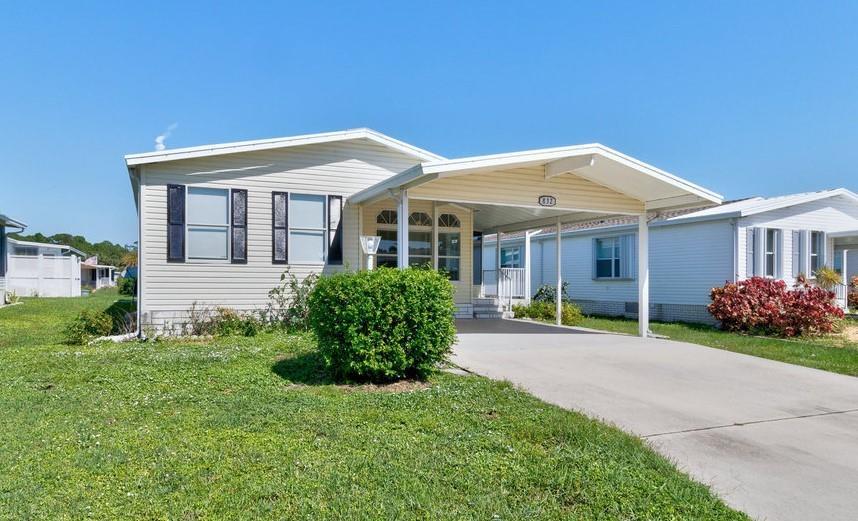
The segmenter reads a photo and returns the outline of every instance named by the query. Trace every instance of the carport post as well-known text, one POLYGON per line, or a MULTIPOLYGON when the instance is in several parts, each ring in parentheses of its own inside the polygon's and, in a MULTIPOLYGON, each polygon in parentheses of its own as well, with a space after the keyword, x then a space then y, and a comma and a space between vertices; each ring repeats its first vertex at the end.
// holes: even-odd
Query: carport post
POLYGON ((407 190, 403 190, 399 193, 397 209, 397 267, 403 269, 409 267, 409 243, 408 224, 409 220, 408 197, 407 190))
POLYGON ((646 213, 639 215, 638 246, 638 316, 639 336, 643 337, 647 337, 649 329, 649 279, 648 256, 648 225, 646 213))
POLYGON ((558 326, 562 324, 562 272, 561 237, 561 221, 559 217, 557 220, 556 239, 556 309, 556 323, 558 326))

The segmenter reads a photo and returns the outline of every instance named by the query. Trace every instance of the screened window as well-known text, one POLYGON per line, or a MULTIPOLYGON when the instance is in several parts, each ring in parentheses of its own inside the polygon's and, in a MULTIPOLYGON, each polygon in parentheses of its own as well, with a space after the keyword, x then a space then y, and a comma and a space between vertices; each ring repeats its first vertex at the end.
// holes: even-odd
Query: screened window
POLYGON ((441 214, 438 219, 438 269, 446 273, 449 279, 455 281, 460 280, 461 240, 460 221, 456 215, 452 214, 441 214))
POLYGON ((833 261, 833 269, 842 276, 843 274, 843 251, 839 252, 836 252, 833 261))
POLYGON ((766 229, 765 252, 765 271, 764 275, 767 277, 777 277, 777 251, 778 237, 776 229, 766 229))
POLYGON ((398 222, 396 210, 383 210, 376 216, 376 223, 378 224, 377 235, 381 237, 380 243, 375 260, 377 266, 384 266, 394 268, 398 267, 397 256, 398 249, 397 244, 398 239, 396 226, 398 222))
POLYGON ((228 260, 229 244, 229 190, 225 189, 194 187, 189 187, 187 191, 186 213, 187 225, 187 257, 191 259, 214 260, 228 260))
POLYGON ((810 268, 811 274, 815 274, 822 266, 822 261, 824 253, 823 236, 823 232, 810 232, 810 250, 809 254, 810 258, 810 268))
POLYGON ((596 263, 595 270, 597 278, 621 278, 620 237, 614 237, 614 238, 595 239, 596 258, 595 263, 596 263))
POLYGON ((413 212, 409 217, 409 265, 417 267, 420 266, 432 266, 432 220, 430 216, 423 212, 413 212))
POLYGON ((522 268, 521 253, 521 247, 507 247, 505 248, 501 248, 501 268, 522 268))
POLYGON ((289 228, 289 259, 291 263, 325 263, 327 226, 326 217, 326 195, 298 194, 290 193, 288 222, 289 228))

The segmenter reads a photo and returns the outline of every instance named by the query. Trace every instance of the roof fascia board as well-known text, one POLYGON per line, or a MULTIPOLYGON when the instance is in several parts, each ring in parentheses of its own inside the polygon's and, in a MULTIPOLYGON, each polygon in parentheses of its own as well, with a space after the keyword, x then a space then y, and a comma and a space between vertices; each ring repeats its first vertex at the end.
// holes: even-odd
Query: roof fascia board
POLYGON ((301 135, 297 136, 217 144, 132 154, 126 155, 125 160, 128 167, 145 164, 245 152, 257 151, 324 143, 357 139, 367 139, 425 161, 435 161, 443 159, 443 157, 369 129, 356 129, 350 130, 316 134, 301 135))
POLYGON ((422 184, 436 178, 435 175, 426 176, 419 164, 376 184, 375 184, 347 198, 348 204, 362 204, 371 203, 381 199, 389 197, 391 191, 396 191, 408 188, 422 184))
POLYGON ((809 194, 802 197, 780 201, 767 201, 763 199, 758 206, 742 210, 742 217, 749 216, 789 207, 817 201, 828 198, 839 196, 843 196, 852 200, 853 202, 858 203, 858 195, 846 189, 842 188, 824 192, 809 194))

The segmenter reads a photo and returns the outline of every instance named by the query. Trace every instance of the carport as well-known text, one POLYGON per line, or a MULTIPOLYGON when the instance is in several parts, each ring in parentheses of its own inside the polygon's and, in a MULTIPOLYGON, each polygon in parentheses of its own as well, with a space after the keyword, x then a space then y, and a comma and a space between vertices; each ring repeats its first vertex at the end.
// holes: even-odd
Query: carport
MULTIPOLYGON (((649 328, 648 222, 661 211, 721 202, 719 195, 598 143, 455 159, 446 159, 424 162, 351 196, 348 203, 359 208, 362 221, 374 222, 375 214, 364 214, 365 207, 386 199, 393 199, 397 216, 410 216, 409 201, 430 201, 435 205, 454 205, 472 213, 473 231, 487 235, 556 227, 556 255, 557 317, 560 322, 562 275, 561 229, 563 225, 590 221, 620 215, 638 217, 637 263, 639 335, 646 336, 649 328)), ((409 266, 409 219, 398 218, 396 247, 397 265, 401 268, 409 266)), ((471 237, 462 237, 465 247, 471 247, 471 237)), ((433 230, 437 239, 437 219, 433 219, 433 230)), ((433 256, 434 266, 438 268, 437 251, 433 256)))

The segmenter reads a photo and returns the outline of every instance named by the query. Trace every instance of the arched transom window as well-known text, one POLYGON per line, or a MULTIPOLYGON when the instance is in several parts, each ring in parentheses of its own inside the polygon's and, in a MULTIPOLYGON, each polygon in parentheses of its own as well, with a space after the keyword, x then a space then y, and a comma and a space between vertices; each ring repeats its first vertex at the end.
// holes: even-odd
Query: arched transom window
POLYGON ((432 219, 427 213, 423 212, 413 212, 409 217, 409 226, 421 226, 432 227, 432 219))

